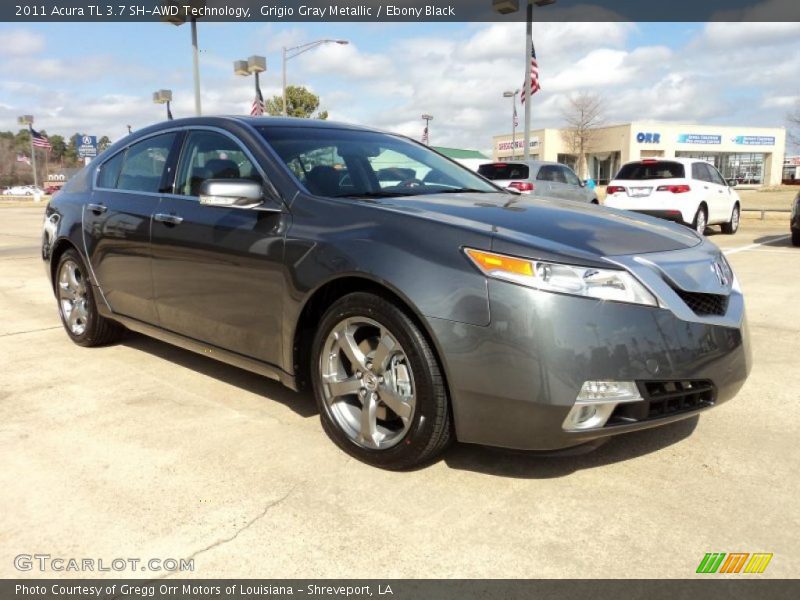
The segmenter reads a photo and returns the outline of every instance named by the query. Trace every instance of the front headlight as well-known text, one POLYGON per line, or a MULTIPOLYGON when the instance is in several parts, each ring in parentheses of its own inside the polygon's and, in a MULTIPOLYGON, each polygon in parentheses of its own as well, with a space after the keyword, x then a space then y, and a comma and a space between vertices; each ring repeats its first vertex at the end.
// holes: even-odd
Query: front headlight
POLYGON ((624 270, 606 269, 576 266, 508 256, 465 247, 466 254, 472 261, 486 276, 518 284, 540 290, 593 298, 603 300, 658 306, 658 301, 634 276, 624 270))

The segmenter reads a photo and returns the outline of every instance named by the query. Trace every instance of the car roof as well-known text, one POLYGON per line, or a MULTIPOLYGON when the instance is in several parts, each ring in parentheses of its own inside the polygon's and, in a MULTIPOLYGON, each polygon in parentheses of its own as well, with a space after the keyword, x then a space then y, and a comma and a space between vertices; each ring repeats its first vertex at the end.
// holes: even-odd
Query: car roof
POLYGON ((547 165, 568 166, 558 162, 535 160, 499 160, 497 161, 488 161, 483 165, 496 165, 500 164, 505 165, 526 165, 530 167, 538 167, 547 165))

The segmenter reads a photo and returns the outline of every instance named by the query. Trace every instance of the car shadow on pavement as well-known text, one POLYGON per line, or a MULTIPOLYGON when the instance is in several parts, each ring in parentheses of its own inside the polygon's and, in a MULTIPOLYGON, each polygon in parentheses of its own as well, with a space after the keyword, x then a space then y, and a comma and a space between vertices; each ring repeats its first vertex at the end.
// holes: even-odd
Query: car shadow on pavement
POLYGON ((267 377, 244 370, 213 359, 134 332, 127 332, 121 343, 128 347, 148 353, 169 362, 213 378, 251 393, 261 396, 266 400, 279 402, 289 408, 301 417, 306 418, 318 415, 318 411, 312 395, 307 392, 298 393, 267 377))
POLYGON ((531 452, 510 450, 465 444, 456 444, 444 455, 444 461, 450 468, 512 478, 529 479, 546 479, 567 476, 577 471, 600 467, 660 451, 685 439, 692 434, 698 423, 699 415, 657 428, 624 434, 610 438, 599 446, 587 445, 556 452, 531 452))
POLYGON ((758 238, 752 242, 756 244, 763 244, 770 247, 779 248, 784 247, 788 248, 792 246, 789 234, 785 234, 769 235, 758 238))

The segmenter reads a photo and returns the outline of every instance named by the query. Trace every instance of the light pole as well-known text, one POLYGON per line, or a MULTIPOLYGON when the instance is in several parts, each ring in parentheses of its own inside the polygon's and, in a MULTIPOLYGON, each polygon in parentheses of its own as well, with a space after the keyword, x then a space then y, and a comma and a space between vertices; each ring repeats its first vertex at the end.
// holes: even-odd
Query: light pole
MULTIPOLYGON (((533 51, 532 26, 533 20, 533 5, 540 7, 555 4, 557 0, 526 0, 527 7, 526 24, 526 37, 524 98, 525 102, 524 131, 524 160, 530 160, 530 136, 532 92, 531 77, 531 63, 533 51)), ((519 0, 492 0, 494 10, 501 14, 510 14, 519 11, 519 0)))
MULTIPOLYGON (((191 36, 193 52, 193 75, 194 91, 195 111, 197 116, 200 116, 202 112, 200 90, 199 54, 197 30, 197 17, 192 16, 188 19, 191 25, 191 36)), ((187 9, 199 10, 205 8, 206 0, 170 0, 164 4, 172 6, 179 6, 180 12, 174 16, 165 17, 164 20, 176 26, 180 26, 187 22, 187 9)))
POLYGON ((254 110, 251 110, 251 115, 260 116, 263 112, 264 108, 263 103, 263 98, 260 87, 259 74, 267 70, 266 58, 262 56, 254 55, 245 60, 240 60, 234 61, 234 72, 240 76, 248 76, 252 74, 255 76, 255 91, 254 110), (256 111, 255 103, 259 103, 258 111, 256 111))
POLYGON ((332 43, 343 45, 349 44, 348 40, 338 39, 323 39, 289 48, 283 46, 282 53, 282 81, 283 115, 288 117, 287 104, 287 61, 300 55, 321 45, 332 43))
POLYGON ((429 122, 435 118, 429 114, 424 114, 420 117, 425 121, 424 140, 425 145, 430 145, 430 141, 429 122))
POLYGON ((172 90, 163 89, 157 91, 153 93, 153 102, 157 104, 166 104, 167 114, 167 119, 172 121, 173 117, 171 112, 172 90))
POLYGON ((503 93, 503 97, 508 98, 512 98, 512 160, 515 156, 516 150, 516 130, 517 122, 516 99, 520 91, 521 90, 517 89, 513 91, 506 91, 503 93))
POLYGON ((34 184, 34 188, 38 188, 38 178, 36 168, 36 160, 35 149, 33 141, 32 125, 34 121, 34 117, 31 115, 24 115, 17 118, 20 125, 27 126, 30 132, 31 144, 31 164, 33 172, 34 184))

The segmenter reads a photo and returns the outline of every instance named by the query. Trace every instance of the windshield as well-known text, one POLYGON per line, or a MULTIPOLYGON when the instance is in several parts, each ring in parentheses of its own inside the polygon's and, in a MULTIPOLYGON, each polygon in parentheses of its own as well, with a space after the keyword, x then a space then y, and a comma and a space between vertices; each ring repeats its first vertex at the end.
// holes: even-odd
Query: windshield
POLYGON ((654 161, 648 162, 629 163, 623 166, 615 179, 628 180, 644 180, 685 178, 685 170, 683 164, 670 161, 654 161))
POLYGON ((529 169, 527 165, 518 163, 492 163, 481 165, 478 170, 478 173, 490 180, 528 179, 529 175, 529 169))
POLYGON ((330 128, 261 126, 259 131, 287 166, 308 190, 315 195, 334 197, 370 197, 437 194, 464 192, 498 192, 498 189, 471 171, 419 144, 398 136, 373 132, 330 128))

